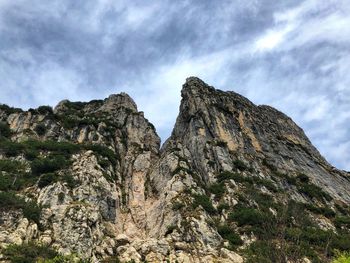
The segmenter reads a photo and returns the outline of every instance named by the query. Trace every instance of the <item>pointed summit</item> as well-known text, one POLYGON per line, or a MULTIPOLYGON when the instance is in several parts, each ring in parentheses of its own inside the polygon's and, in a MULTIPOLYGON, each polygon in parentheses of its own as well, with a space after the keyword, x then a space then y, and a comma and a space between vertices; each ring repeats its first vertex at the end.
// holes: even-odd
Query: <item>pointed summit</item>
POLYGON ((114 94, 110 95, 107 99, 104 100, 104 105, 101 107, 105 110, 114 109, 114 108, 123 107, 127 108, 133 111, 137 112, 137 106, 133 99, 126 93, 123 92, 119 94, 114 94))

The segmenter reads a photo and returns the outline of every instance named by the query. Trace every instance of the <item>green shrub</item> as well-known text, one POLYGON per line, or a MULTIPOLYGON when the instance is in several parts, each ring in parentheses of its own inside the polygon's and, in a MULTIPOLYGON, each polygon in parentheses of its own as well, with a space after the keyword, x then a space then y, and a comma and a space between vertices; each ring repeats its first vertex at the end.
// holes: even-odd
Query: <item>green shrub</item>
POLYGON ((219 225, 217 228, 218 233, 222 236, 221 237, 229 241, 231 246, 238 246, 243 244, 243 242, 239 235, 236 233, 235 233, 233 229, 232 229, 227 225, 219 225))
POLYGON ((186 206, 185 205, 185 204, 180 202, 174 202, 172 206, 172 209, 176 211, 181 209, 186 206))
POLYGON ((45 125, 42 123, 40 123, 36 125, 34 129, 36 133, 40 136, 46 135, 45 134, 47 129, 45 125))
POLYGON ((227 147, 227 142, 219 140, 217 141, 215 141, 214 144, 216 146, 223 147, 227 147))
POLYGON ((334 250, 345 251, 350 251, 350 233, 346 233, 340 233, 336 236, 333 236, 332 240, 331 241, 330 248, 334 250))
POLYGON ((276 253, 276 248, 271 242, 265 241, 257 241, 253 243, 243 251, 246 256, 246 262, 249 263, 266 263, 277 262, 281 262, 277 256, 276 253))
POLYGON ((79 120, 78 120, 75 118, 68 116, 64 115, 60 115, 58 116, 62 126, 66 129, 72 129, 79 126, 79 120))
POLYGON ((63 203, 65 198, 65 193, 64 192, 60 192, 58 195, 58 201, 61 203, 63 203))
POLYGON ((30 174, 20 172, 16 174, 2 173, 0 171, 0 190, 3 191, 10 191, 14 190, 15 191, 23 189, 25 187, 35 184, 36 178, 30 174))
POLYGON ((28 219, 33 221, 39 225, 40 228, 40 221, 41 209, 35 202, 31 201, 30 202, 26 202, 23 206, 23 213, 24 217, 28 218, 28 219))
POLYGON ((276 171, 276 172, 272 173, 276 176, 282 179, 288 183, 290 185, 297 185, 298 183, 297 178, 289 175, 287 174, 281 173, 276 171))
POLYGON ((22 199, 11 192, 0 192, 0 208, 22 208, 23 204, 23 199, 22 199))
POLYGON ((211 201, 209 197, 205 195, 197 194, 196 194, 192 197, 194 197, 193 206, 195 208, 199 207, 197 206, 202 206, 203 209, 210 214, 216 214, 216 212, 217 212, 213 206, 211 201))
POLYGON ((57 181, 57 175, 53 173, 46 173, 48 174, 43 174, 40 178, 38 183, 38 187, 41 188, 43 188, 57 181))
POLYGON ((273 192, 278 192, 279 190, 270 180, 266 179, 258 178, 259 177, 254 177, 252 178, 251 178, 256 185, 260 185, 265 187, 269 190, 273 192))
POLYGON ((228 171, 225 171, 217 175, 217 180, 219 183, 222 182, 233 179, 234 175, 233 173, 228 171))
POLYGON ((242 161, 237 159, 238 160, 234 160, 233 163, 236 169, 241 170, 239 171, 244 171, 248 169, 247 165, 242 161))
POLYGON ((220 203, 217 208, 218 212, 220 213, 224 210, 228 210, 230 207, 230 205, 226 203, 220 203))
POLYGON ((258 226, 266 222, 268 218, 267 217, 264 213, 258 210, 253 208, 237 207, 236 206, 235 211, 233 211, 229 216, 229 220, 237 222, 238 226, 250 225, 253 226, 258 226))
POLYGON ((229 180, 233 180, 238 183, 242 183, 253 184, 253 180, 252 177, 245 177, 237 173, 233 173, 228 171, 225 171, 217 175, 217 181, 220 183, 229 180))
POLYGON ((12 160, 3 159, 1 160, 0 161, 0 171, 4 171, 10 173, 16 173, 23 169, 23 164, 22 166, 21 162, 12 160))
POLYGON ((310 180, 308 176, 302 173, 301 173, 297 175, 297 178, 300 182, 305 183, 309 183, 310 180))
POLYGON ((6 140, 0 140, 0 149, 2 153, 3 153, 8 157, 13 157, 18 155, 22 153, 25 148, 24 145, 23 145, 19 143, 13 142, 6 140))
POLYGON ((84 145, 84 148, 88 150, 91 150, 100 155, 104 157, 108 158, 108 160, 113 164, 111 165, 116 165, 117 163, 117 161, 115 160, 119 159, 115 152, 109 148, 105 146, 92 144, 90 145, 84 145))
POLYGON ((325 231, 317 227, 305 227, 307 228, 303 228, 302 231, 301 239, 305 241, 310 244, 322 246, 326 245, 327 243, 330 239, 332 235, 332 233, 328 231, 325 231))
POLYGON ((14 180, 12 177, 7 174, 4 174, 0 172, 0 191, 6 191, 11 190, 11 187, 14 180))
POLYGON ((31 161, 35 159, 39 156, 39 151, 35 149, 29 149, 31 148, 27 149, 26 149, 24 153, 24 155, 26 159, 31 161))
POLYGON ((320 200, 325 199, 328 201, 332 200, 331 196, 327 193, 325 192, 319 187, 313 184, 308 183, 304 183, 304 184, 298 186, 299 191, 301 192, 310 198, 314 198, 320 200))
POLYGON ((69 109, 73 111, 77 111, 82 110, 87 103, 85 102, 73 102, 67 101, 64 105, 69 109))
POLYGON ((25 200, 14 193, 12 192, 0 192, 0 208, 5 209, 22 209, 23 213, 24 216, 30 220, 31 220, 39 224, 39 221, 41 212, 41 208, 34 202, 28 201, 30 202, 25 202, 25 200))
POLYGON ((98 163, 102 168, 107 169, 111 164, 109 160, 108 159, 98 158, 98 163))
POLYGON ((37 111, 41 114, 53 114, 53 110, 51 106, 39 106, 37 109, 37 111))
POLYGON ((75 153, 77 153, 81 148, 81 146, 79 145, 68 142, 59 142, 53 141, 47 140, 49 141, 43 141, 29 140, 22 143, 22 144, 25 149, 37 150, 48 151, 65 154, 69 155, 75 153))
POLYGON ((30 243, 19 245, 14 245, 16 244, 11 245, 4 249, 3 249, 2 253, 7 260, 14 263, 35 263, 39 261, 41 259, 52 259, 59 255, 58 254, 58 253, 46 245, 43 245, 37 244, 33 242, 28 242, 30 243))
POLYGON ((312 213, 323 215, 328 218, 332 218, 336 215, 334 211, 331 209, 327 207, 318 207, 310 204, 306 204, 305 207, 307 209, 311 212, 314 212, 312 213))
POLYGON ((348 216, 337 216, 335 219, 335 225, 338 227, 344 226, 346 227, 350 227, 350 217, 348 216))
POLYGON ((336 252, 336 256, 333 260, 332 263, 350 263, 350 252, 345 252, 341 253, 338 251, 336 252))
POLYGON ((14 113, 18 113, 22 112, 22 110, 18 108, 14 108, 9 106, 5 104, 0 104, 0 110, 4 111, 7 115, 14 113))
POLYGON ((221 183, 215 183, 209 186, 208 191, 209 189, 209 192, 214 194, 217 199, 219 199, 224 195, 226 188, 225 190, 225 185, 222 181, 221 183))
POLYGON ((78 180, 74 179, 73 175, 69 174, 65 174, 62 178, 63 182, 65 182, 69 188, 73 189, 74 188, 78 186, 80 182, 78 180))
POLYGON ((113 256, 115 257, 110 257, 102 259, 101 263, 102 262, 103 263, 121 263, 121 262, 117 256, 113 256))
POLYGON ((262 164, 272 171, 273 172, 277 172, 277 168, 266 159, 263 159, 262 164))
POLYGON ((68 162, 65 157, 61 155, 52 155, 42 159, 35 159, 35 160, 31 162, 30 166, 33 174, 38 175, 45 173, 51 173, 56 171, 62 169, 66 168, 69 164, 69 160, 68 162))
POLYGON ((12 132, 9 126, 6 122, 0 122, 0 138, 2 137, 9 138, 11 136, 12 132))

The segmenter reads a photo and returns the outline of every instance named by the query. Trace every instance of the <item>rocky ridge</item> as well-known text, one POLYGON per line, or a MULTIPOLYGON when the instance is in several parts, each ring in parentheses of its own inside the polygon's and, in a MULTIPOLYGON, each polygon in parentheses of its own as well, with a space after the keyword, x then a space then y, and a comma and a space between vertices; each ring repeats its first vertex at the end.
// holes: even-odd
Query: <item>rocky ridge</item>
POLYGON ((106 99, 87 102, 62 101, 54 109, 44 106, 26 111, 2 105, 0 109, 0 188, 2 197, 0 213, 0 244, 3 261, 12 260, 8 250, 9 244, 42 244, 64 255, 76 254, 93 262, 129 262, 255 262, 328 262, 336 250, 350 250, 350 181, 349 173, 335 169, 324 159, 299 127, 286 115, 268 106, 257 106, 237 93, 221 91, 209 86, 198 78, 190 77, 184 83, 179 115, 170 137, 160 149, 160 140, 153 126, 138 109, 133 100, 125 93, 110 96, 106 99))

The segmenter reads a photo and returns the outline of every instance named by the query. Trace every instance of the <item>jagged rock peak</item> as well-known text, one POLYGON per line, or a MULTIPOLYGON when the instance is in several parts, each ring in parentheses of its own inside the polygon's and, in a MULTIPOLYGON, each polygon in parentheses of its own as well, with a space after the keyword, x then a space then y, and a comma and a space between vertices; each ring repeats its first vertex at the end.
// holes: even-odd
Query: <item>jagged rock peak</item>
POLYGON ((188 96, 193 95, 195 95, 199 93, 203 93, 206 94, 210 92, 211 91, 215 91, 215 89, 214 88, 210 86, 202 80, 197 77, 190 76, 192 77, 187 78, 185 83, 181 92, 182 97, 185 98, 188 96))
POLYGON ((134 112, 137 112, 137 106, 133 99, 127 94, 123 92, 122 92, 118 94, 113 94, 109 96, 109 97, 103 100, 93 100, 89 102, 72 102, 68 100, 63 100, 60 102, 58 104, 54 109, 55 114, 56 113, 62 113, 72 106, 72 104, 76 104, 76 106, 81 105, 79 106, 85 107, 89 110, 97 109, 102 110, 109 111, 122 107, 129 109, 134 112))
POLYGON ((183 101, 191 98, 192 97, 200 97, 209 102, 211 101, 212 95, 218 96, 233 101, 238 104, 245 105, 250 107, 255 106, 250 100, 243 96, 233 91, 223 91, 219 89, 214 88, 214 87, 209 85, 199 78, 191 76, 192 77, 187 78, 182 90, 181 93, 183 101))
POLYGON ((123 92, 119 94, 114 94, 110 95, 107 99, 104 100, 105 107, 107 108, 111 108, 120 107, 122 106, 130 109, 136 112, 137 110, 137 106, 133 99, 126 93, 123 92))

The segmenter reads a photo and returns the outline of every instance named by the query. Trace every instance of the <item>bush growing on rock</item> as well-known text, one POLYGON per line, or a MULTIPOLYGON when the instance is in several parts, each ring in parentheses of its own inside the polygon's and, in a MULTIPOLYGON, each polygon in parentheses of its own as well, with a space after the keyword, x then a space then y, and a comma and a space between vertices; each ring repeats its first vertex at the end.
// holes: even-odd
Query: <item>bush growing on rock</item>
POLYGON ((60 155, 54 155, 41 159, 35 159, 35 160, 31 162, 31 169, 33 174, 37 175, 45 173, 51 173, 61 169, 66 168, 69 164, 69 163, 64 156, 60 155))
POLYGON ((238 160, 234 160, 233 163, 236 169, 241 170, 239 171, 244 171, 248 169, 247 165, 242 161, 237 159, 238 160))
POLYGON ((0 104, 0 110, 5 112, 8 116, 9 115, 13 113, 17 113, 22 112, 22 110, 18 108, 14 108, 9 106, 5 104, 0 104))
POLYGON ((10 260, 10 262, 17 263, 27 263, 36 262, 41 258, 54 258, 57 254, 56 252, 47 247, 37 245, 33 243, 27 243, 29 244, 19 245, 11 245, 5 249, 4 249, 3 253, 6 259, 10 260))
POLYGON ((236 208, 229 216, 229 220, 237 222, 238 226, 249 225, 254 226, 258 226, 262 224, 267 221, 267 216, 262 212, 256 209, 252 208, 247 208, 241 207, 243 208, 236 208))
POLYGON ((225 224, 223 225, 219 225, 217 228, 218 233, 222 236, 221 237, 229 241, 230 245, 233 246, 238 246, 243 244, 243 242, 239 235, 231 228, 227 225, 225 224))
POLYGON ((6 122, 0 122, 0 138, 3 137, 7 138, 11 136, 12 132, 9 126, 6 122))
POLYGON ((197 194, 192 197, 194 197, 193 206, 195 208, 199 207, 197 206, 202 206, 203 209, 210 214, 212 214, 212 215, 217 213, 216 209, 214 208, 210 199, 208 196, 199 194, 197 194))
POLYGON ((39 183, 38 181, 38 186, 39 188, 43 188, 53 183, 57 180, 57 175, 53 173, 49 173, 42 175, 40 178, 39 183))
POLYGON ((40 136, 43 136, 46 132, 46 126, 44 124, 40 123, 41 124, 36 125, 34 129, 36 133, 40 136))
POLYGON ((333 260, 332 263, 350 263, 350 252, 345 252, 341 253, 338 251, 336 252, 336 256, 333 260))
POLYGON ((37 109, 37 111, 41 114, 53 114, 53 110, 51 106, 39 106, 37 109))
POLYGON ((5 209, 22 209, 24 217, 25 217, 39 224, 40 215, 41 213, 41 209, 36 203, 31 201, 27 202, 22 198, 16 195, 15 193, 11 192, 0 192, 0 208, 5 209))

